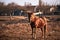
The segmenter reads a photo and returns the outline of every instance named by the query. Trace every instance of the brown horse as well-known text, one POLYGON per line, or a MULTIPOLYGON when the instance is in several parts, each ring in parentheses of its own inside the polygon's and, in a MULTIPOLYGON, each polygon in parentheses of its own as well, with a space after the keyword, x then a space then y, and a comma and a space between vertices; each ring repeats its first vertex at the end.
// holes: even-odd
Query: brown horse
POLYGON ((39 28, 41 29, 43 38, 45 38, 46 33, 47 29, 47 21, 45 17, 41 17, 41 18, 37 16, 34 15, 34 13, 28 13, 29 20, 32 30, 32 37, 36 39, 36 33, 37 33, 36 29, 39 28))

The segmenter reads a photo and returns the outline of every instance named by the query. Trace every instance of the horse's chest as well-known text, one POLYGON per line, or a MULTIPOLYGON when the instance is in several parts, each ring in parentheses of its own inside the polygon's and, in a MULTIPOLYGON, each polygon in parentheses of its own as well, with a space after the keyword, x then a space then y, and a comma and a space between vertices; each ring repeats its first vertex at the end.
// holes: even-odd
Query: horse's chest
POLYGON ((34 27, 32 28, 36 27, 35 24, 35 22, 32 22, 30 23, 31 27, 34 27))

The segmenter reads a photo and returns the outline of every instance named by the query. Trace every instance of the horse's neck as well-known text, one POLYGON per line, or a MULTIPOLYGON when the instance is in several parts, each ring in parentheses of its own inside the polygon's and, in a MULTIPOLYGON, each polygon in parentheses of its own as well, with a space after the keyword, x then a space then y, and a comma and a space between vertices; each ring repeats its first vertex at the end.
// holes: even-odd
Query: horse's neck
POLYGON ((38 18, 34 15, 31 15, 30 20, 30 21, 35 22, 37 19, 38 18))

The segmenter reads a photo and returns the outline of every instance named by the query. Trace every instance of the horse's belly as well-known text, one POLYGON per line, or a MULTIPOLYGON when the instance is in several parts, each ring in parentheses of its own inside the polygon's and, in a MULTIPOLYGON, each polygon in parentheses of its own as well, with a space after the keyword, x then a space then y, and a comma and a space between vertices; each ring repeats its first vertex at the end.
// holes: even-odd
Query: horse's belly
POLYGON ((44 26, 41 25, 39 26, 36 27, 38 28, 42 28, 44 26))
POLYGON ((39 19, 39 20, 36 21, 36 24, 37 28, 40 28, 44 26, 44 21, 39 19))
POLYGON ((40 22, 36 24, 37 28, 42 28, 44 25, 45 24, 41 22, 40 24, 40 22))

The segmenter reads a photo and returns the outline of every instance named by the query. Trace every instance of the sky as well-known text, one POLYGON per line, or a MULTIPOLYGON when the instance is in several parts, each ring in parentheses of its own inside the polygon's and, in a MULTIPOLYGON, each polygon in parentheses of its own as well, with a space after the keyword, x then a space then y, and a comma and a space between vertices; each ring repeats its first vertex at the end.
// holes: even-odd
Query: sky
MULTIPOLYGON (((0 0, 0 2, 4 2, 6 4, 13 2, 19 5, 23 5, 22 6, 26 3, 24 2, 28 2, 32 4, 33 5, 38 5, 39 1, 40 0, 0 0)), ((60 0, 42 0, 42 3, 43 1, 45 5, 46 3, 50 5, 54 4, 52 5, 60 4, 60 0)))
POLYGON ((60 0, 43 0, 43 2, 48 4, 51 5, 58 5, 56 4, 60 5, 60 0))

